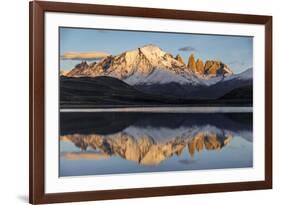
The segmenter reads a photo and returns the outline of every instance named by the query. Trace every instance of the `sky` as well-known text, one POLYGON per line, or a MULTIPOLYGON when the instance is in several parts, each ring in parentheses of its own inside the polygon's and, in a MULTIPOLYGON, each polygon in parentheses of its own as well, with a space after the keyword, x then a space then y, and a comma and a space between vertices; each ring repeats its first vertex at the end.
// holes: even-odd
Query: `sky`
MULTIPOLYGON (((60 56, 64 56, 65 54, 70 52, 81 53, 89 52, 116 55, 128 50, 132 50, 148 44, 153 44, 158 46, 163 50, 174 55, 180 54, 186 63, 190 54, 194 52, 195 58, 200 58, 204 61, 209 60, 220 60, 231 67, 234 73, 239 73, 244 71, 249 68, 253 67, 253 37, 245 36, 202 35, 198 34, 178 33, 155 32, 133 31, 110 30, 75 28, 70 28, 60 27, 60 56)), ((78 58, 74 60, 60 57, 60 69, 65 70, 71 69, 83 60, 78 58)), ((96 61, 98 58, 92 59, 87 59, 88 62, 96 61)))

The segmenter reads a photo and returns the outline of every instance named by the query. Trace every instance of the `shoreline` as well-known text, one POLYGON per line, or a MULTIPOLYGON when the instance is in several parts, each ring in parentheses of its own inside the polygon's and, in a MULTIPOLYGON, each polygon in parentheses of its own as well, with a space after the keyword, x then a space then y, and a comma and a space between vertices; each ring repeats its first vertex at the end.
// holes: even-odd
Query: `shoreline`
POLYGON ((253 107, 128 107, 126 108, 63 108, 58 111, 63 112, 150 112, 169 113, 248 113, 253 112, 253 107))

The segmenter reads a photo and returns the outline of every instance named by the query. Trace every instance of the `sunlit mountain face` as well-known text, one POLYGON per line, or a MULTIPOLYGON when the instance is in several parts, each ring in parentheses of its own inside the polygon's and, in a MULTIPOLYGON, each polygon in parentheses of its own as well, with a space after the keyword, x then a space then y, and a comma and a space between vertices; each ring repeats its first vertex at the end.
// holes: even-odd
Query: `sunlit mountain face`
POLYGON ((223 114, 210 113, 206 114, 170 113, 147 113, 113 112, 103 113, 94 112, 90 113, 61 113, 60 122, 60 176, 69 176, 147 172, 176 171, 229 168, 245 168, 252 167, 252 113, 241 113, 237 114, 233 113, 223 114))
POLYGON ((113 56, 109 55, 104 58, 99 62, 95 62, 90 64, 84 61, 77 65, 64 76, 71 77, 84 77, 109 76, 124 80, 130 84, 143 83, 141 79, 149 76, 154 72, 159 70, 166 71, 171 74, 182 76, 183 83, 194 83, 198 82, 198 79, 209 79, 218 76, 230 76, 234 73, 226 64, 220 61, 212 60, 208 60, 204 63, 200 58, 196 60, 193 53, 191 54, 188 60, 188 64, 185 64, 182 58, 179 54, 175 57, 170 53, 166 52, 156 45, 152 44, 149 44, 135 49, 122 52, 120 55, 113 56))

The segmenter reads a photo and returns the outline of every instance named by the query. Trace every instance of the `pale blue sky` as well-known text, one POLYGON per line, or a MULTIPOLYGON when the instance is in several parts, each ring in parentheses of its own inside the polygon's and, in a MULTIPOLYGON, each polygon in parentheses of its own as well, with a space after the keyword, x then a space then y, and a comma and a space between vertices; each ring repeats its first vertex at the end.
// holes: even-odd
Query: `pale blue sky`
MULTIPOLYGON (((174 55, 179 54, 183 57, 184 61, 187 62, 188 56, 192 53, 194 53, 196 58, 200 57, 202 60, 213 59, 220 60, 229 65, 235 73, 239 73, 253 66, 253 37, 210 35, 186 34, 155 32, 127 31, 90 29, 70 28, 64 28, 64 27, 60 29, 60 55, 62 55, 66 52, 85 52, 100 51, 115 55, 119 54, 127 50, 131 50, 147 44, 155 44, 165 51, 174 55)), ((74 67, 74 65, 81 62, 77 60, 64 60, 60 59, 60 65, 61 69, 68 70, 74 67)))

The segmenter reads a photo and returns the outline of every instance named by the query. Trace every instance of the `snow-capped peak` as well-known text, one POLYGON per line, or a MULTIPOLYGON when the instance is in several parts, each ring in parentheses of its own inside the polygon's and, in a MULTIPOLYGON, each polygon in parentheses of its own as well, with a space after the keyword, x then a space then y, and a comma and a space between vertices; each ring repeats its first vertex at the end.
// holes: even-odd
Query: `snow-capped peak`
POLYGON ((144 46, 138 49, 140 49, 140 50, 148 59, 153 61, 154 59, 158 58, 162 58, 167 53, 162 50, 162 49, 157 46, 152 44, 149 44, 144 46))

